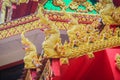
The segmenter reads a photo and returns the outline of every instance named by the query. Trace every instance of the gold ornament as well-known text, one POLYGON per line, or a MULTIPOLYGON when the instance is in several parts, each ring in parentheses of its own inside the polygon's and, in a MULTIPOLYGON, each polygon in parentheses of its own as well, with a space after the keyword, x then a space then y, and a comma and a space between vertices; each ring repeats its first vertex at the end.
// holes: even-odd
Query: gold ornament
POLYGON ((22 42, 21 40, 22 43, 25 47, 25 53, 26 53, 24 58, 25 68, 28 69, 34 69, 38 67, 38 65, 41 65, 37 55, 37 51, 35 45, 26 38, 25 39, 24 33, 24 31, 21 35, 22 42))
POLYGON ((64 4, 63 0, 53 0, 53 4, 56 6, 60 6, 61 9, 64 10, 66 9, 65 2, 64 4))

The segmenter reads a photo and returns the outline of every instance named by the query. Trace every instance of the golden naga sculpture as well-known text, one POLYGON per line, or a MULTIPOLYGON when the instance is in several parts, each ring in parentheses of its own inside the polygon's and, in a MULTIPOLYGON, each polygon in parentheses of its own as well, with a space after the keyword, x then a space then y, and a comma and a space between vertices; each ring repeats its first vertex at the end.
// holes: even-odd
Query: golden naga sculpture
POLYGON ((56 26, 50 21, 49 22, 48 18, 46 18, 43 14, 43 9, 41 5, 40 4, 39 9, 37 15, 39 18, 40 16, 40 21, 43 32, 44 30, 45 36, 45 40, 42 45, 42 46, 44 53, 44 57, 49 58, 51 58, 51 56, 55 58, 57 56, 58 58, 58 54, 55 50, 55 48, 56 44, 60 44, 61 40, 60 42, 60 33, 56 26))
POLYGON ((40 61, 41 57, 39 60, 37 53, 37 51, 35 45, 26 38, 25 39, 24 33, 24 31, 21 35, 22 42, 21 40, 22 43, 25 47, 25 58, 24 56, 25 69, 33 69, 37 68, 41 65, 40 61))
POLYGON ((116 54, 116 60, 115 58, 116 62, 116 66, 120 71, 120 54, 116 54))
POLYGON ((56 43, 57 44, 61 44, 60 35, 60 33, 58 29, 56 28, 55 27, 55 26, 51 28, 48 28, 44 29, 45 35, 46 35, 45 40, 42 45, 44 52, 44 56, 49 58, 53 57, 54 58, 58 57, 59 55, 55 50, 56 43), (48 33, 49 33, 49 34, 48 35, 48 33))
MULTIPOLYGON (((78 20, 72 16, 74 16, 74 15, 70 13, 63 12, 64 14, 63 16, 70 20, 69 21, 68 24, 70 28, 69 29, 67 32, 67 33, 69 37, 69 42, 66 41, 64 44, 61 44, 60 33, 55 24, 43 15, 43 8, 41 8, 41 5, 40 5, 37 16, 38 17, 41 19, 37 21, 40 23, 39 28, 42 28, 44 30, 45 36, 45 40, 42 45, 44 52, 44 57, 49 58, 60 58, 61 62, 64 63, 68 63, 68 59, 71 58, 73 58, 85 55, 87 54, 90 58, 93 57, 94 57, 93 52, 94 52, 105 49, 106 48, 117 46, 119 46, 120 44, 120 28, 116 28, 114 32, 113 31, 113 30, 107 27, 108 25, 105 26, 101 32, 98 32, 99 29, 97 27, 99 26, 99 22, 97 20, 93 22, 94 23, 88 25, 80 24, 78 26, 78 20)), ((25 50, 26 51, 26 55, 24 59, 25 63, 25 67, 29 69, 30 68, 35 68, 37 67, 33 64, 36 62, 33 62, 34 57, 35 57, 35 61, 37 61, 40 59, 38 58, 37 57, 37 52, 35 46, 26 38, 25 37, 23 33, 21 35, 22 39, 22 43, 27 46, 25 50)), ((30 23, 29 26, 31 25, 30 23)))

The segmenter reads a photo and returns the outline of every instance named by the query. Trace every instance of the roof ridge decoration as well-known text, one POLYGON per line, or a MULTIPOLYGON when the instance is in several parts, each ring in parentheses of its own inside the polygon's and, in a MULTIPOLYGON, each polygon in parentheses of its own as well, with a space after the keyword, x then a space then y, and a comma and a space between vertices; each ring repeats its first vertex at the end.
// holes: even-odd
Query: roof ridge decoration
MULTIPOLYGON (((22 33, 22 31, 28 31, 36 29, 41 28, 40 18, 41 20, 41 18, 36 15, 39 14, 39 13, 36 14, 34 14, 24 17, 11 21, 4 23, 0 24, 0 39, 2 39, 15 35, 22 33)), ((69 22, 69 18, 65 16, 64 17, 64 12, 52 11, 48 11, 43 9, 43 11, 44 15, 42 16, 45 16, 54 23, 55 23, 55 26, 56 24, 58 28, 62 30, 69 29, 68 22, 69 22)), ((74 13, 74 14, 70 12, 67 14, 72 14, 73 16, 74 17, 78 20, 79 24, 91 24, 91 23, 99 18, 101 17, 97 14, 91 14, 87 15, 85 12, 85 14, 81 13, 82 14, 74 13)))
POLYGON ((90 0, 48 0, 44 5, 44 9, 51 10, 55 10, 60 11, 64 10, 70 12, 76 12, 85 13, 89 13, 96 14, 96 12, 94 6, 90 0))
POLYGON ((94 57, 93 51, 94 52, 99 51, 105 49, 105 48, 109 48, 113 47, 118 46, 120 45, 120 28, 118 27, 115 29, 110 29, 109 25, 108 24, 101 26, 101 22, 100 24, 101 19, 95 21, 91 24, 90 25, 78 24, 78 21, 74 18, 73 18, 72 14, 69 14, 64 11, 64 13, 63 11, 65 17, 69 18, 69 22, 68 22, 70 29, 67 30, 67 34, 69 38, 69 41, 65 41, 64 45, 63 43, 62 45, 60 35, 59 29, 56 26, 56 25, 51 22, 53 21, 49 21, 49 19, 45 17, 43 13, 42 14, 43 8, 39 8, 38 13, 40 14, 36 15, 42 19, 40 19, 41 27, 41 28, 44 32, 46 36, 45 35, 45 40, 42 45, 43 51, 44 49, 44 53, 43 57, 48 58, 60 58, 61 63, 64 64, 68 63, 68 59, 71 58, 75 58, 80 56, 87 55, 91 58, 94 57), (102 30, 100 29, 101 27, 102 29, 102 30), (105 28, 102 28, 103 27, 105 28))
MULTIPOLYGON (((17 19, 18 20, 11 21, 6 23, 0 24, 0 39, 3 39, 17 34, 21 33, 22 29, 23 31, 25 30, 27 31, 32 30, 38 28, 40 28, 40 24, 39 22, 40 18, 35 15, 37 14, 32 14, 32 15, 17 19), (32 26, 29 25, 34 25, 32 26), (37 25, 39 26, 36 26, 37 25)), ((74 18, 75 17, 77 19, 78 19, 79 24, 90 24, 97 20, 98 18, 102 17, 104 23, 107 23, 108 25, 112 24, 116 24, 119 25, 120 21, 119 15, 120 11, 119 13, 120 9, 119 11, 120 8, 118 7, 119 8, 115 8, 111 10, 112 5, 111 7, 108 8, 111 8, 106 10, 105 8, 101 10, 100 5, 98 6, 97 4, 96 7, 97 11, 100 11, 100 14, 92 14, 80 13, 74 12, 76 13, 67 12, 68 14, 72 14, 74 18), (106 11, 109 12, 109 9, 111 13, 110 14, 106 13, 106 11), (106 18, 111 18, 109 19, 106 18)), ((50 20, 57 25, 59 29, 66 30, 64 29, 69 29, 68 23, 69 19, 68 21, 69 18, 65 17, 63 11, 53 11, 43 10, 44 16, 47 16, 49 19, 50 20)), ((42 5, 43 8, 43 4, 44 4, 48 1, 46 0, 41 1, 43 0, 41 0, 40 5, 42 5)), ((98 4, 103 4, 99 2, 98 4)), ((102 8, 102 5, 101 6, 102 8)))
MULTIPOLYGON (((76 58, 84 55, 88 55, 88 57, 93 58, 94 56, 94 52, 98 51, 103 50, 106 48, 117 47, 115 46, 120 46, 120 28, 118 25, 118 27, 114 29, 109 27, 112 23, 113 24, 119 25, 119 20, 115 15, 118 15, 120 10, 119 9, 119 8, 110 9, 111 13, 109 14, 107 12, 103 12, 107 10, 107 9, 103 8, 105 9, 101 11, 100 14, 95 15, 89 14, 71 13, 65 12, 64 8, 62 11, 58 12, 52 11, 48 11, 43 9, 43 5, 39 4, 39 9, 37 13, 20 19, 3 24, 0 25, 1 26, 6 27, 0 29, 0 39, 2 39, 18 34, 22 33, 22 31, 25 32, 31 30, 38 29, 42 29, 46 35, 45 38, 45 40, 42 45, 44 52, 43 57, 46 58, 59 58, 62 65, 63 64, 68 64, 69 62, 68 60, 71 58, 76 58), (69 41, 65 41, 62 45, 61 41, 59 29, 62 29, 67 31, 67 35, 69 36, 69 41), (84 22, 88 21, 87 19, 92 22, 89 22, 88 24, 84 22), (106 24, 107 25, 103 25, 101 20, 103 20, 104 24, 106 24), (107 17, 109 16, 110 18, 108 21, 107 17), (112 13, 112 17, 111 15, 112 13), (52 14, 52 18, 51 16, 52 14)), ((119 60, 120 59, 116 58, 118 69, 119 67, 119 60)), ((32 68, 29 64, 27 68, 32 68)), ((44 70, 43 73, 42 75, 44 75, 44 70)), ((48 63, 50 66, 49 62, 48 63)))
MULTIPOLYGON (((71 28, 70 27, 67 31, 67 35, 69 36, 69 41, 65 41, 63 45, 61 42, 60 34, 59 30, 53 22, 49 20, 46 16, 44 16, 43 12, 43 8, 39 8, 38 13, 36 16, 40 18, 39 23, 41 23, 40 25, 40 29, 43 29, 44 32, 46 36, 45 35, 45 40, 42 45, 43 50, 44 54, 40 56, 42 56, 42 58, 48 58, 46 59, 53 58, 59 58, 62 65, 63 64, 68 64, 69 62, 68 60, 71 58, 76 58, 84 55, 88 55, 88 57, 93 58, 94 56, 94 52, 102 50, 106 48, 109 48, 113 47, 118 46, 120 45, 120 28, 118 27, 115 29, 110 29, 109 25, 104 25, 104 28, 100 29, 98 29, 102 27, 97 27, 101 24, 99 24, 101 20, 102 19, 98 19, 91 24, 86 25, 82 24, 78 24, 78 22, 76 18, 71 14, 66 13, 65 11, 63 12, 64 14, 63 16, 68 19, 69 19, 67 23, 71 28)), ((48 66, 47 66, 44 68, 48 67, 47 72, 51 72, 49 67, 50 65, 48 61, 48 66)), ((49 75, 45 75, 46 71, 44 74, 45 68, 43 72, 41 75, 42 76, 47 76, 49 75)), ((32 69, 32 67, 29 67, 29 69, 32 69)), ((30 58, 30 59, 32 58, 28 57, 26 58, 30 58)), ((25 62, 26 63, 30 61, 25 62)), ((35 51, 36 53, 36 50, 35 51)))
MULTIPOLYGON (((38 13, 33 15, 16 20, 12 22, 12 21, 1 25, 4 26, 4 24, 6 28, 4 30, 4 28, 0 30, 0 39, 3 39, 11 36, 14 35, 22 33, 22 31, 27 31, 40 28, 41 29, 49 29, 44 32, 47 34, 53 35, 54 34, 56 35, 52 37, 56 37, 58 38, 53 38, 53 40, 56 39, 58 39, 54 45, 54 49, 52 46, 52 49, 56 51, 53 52, 58 52, 59 54, 57 54, 55 53, 56 56, 51 56, 53 55, 47 54, 47 51, 46 52, 45 56, 49 58, 64 58, 61 60, 68 60, 65 58, 72 58, 78 56, 80 56, 86 54, 86 52, 89 52, 90 54, 89 56, 93 57, 94 56, 90 53, 97 51, 110 47, 118 46, 120 45, 119 38, 120 40, 119 34, 120 36, 120 31, 119 27, 115 29, 115 32, 113 29, 109 29, 110 24, 108 21, 103 18, 104 24, 105 22, 106 24, 105 28, 103 28, 101 32, 101 30, 99 30, 98 26, 100 22, 100 15, 93 15, 83 14, 69 13, 64 11, 58 12, 51 12, 53 16, 53 17, 51 20, 49 15, 50 11, 47 11, 45 12, 41 5, 40 5, 38 13), (67 33, 69 37, 69 41, 71 42, 66 42, 64 45, 60 44, 58 46, 57 42, 58 44, 60 40, 59 35, 59 30, 56 28, 58 27, 60 30, 61 26, 64 27, 64 30, 67 30, 67 33), (84 19, 90 19, 90 18, 92 19, 91 23, 87 25, 82 22, 78 24, 79 20, 79 19, 83 18, 83 22, 85 20, 85 23, 87 20, 84 19), (57 16, 55 15, 62 16, 61 19, 55 17, 57 16), (77 53, 76 55, 72 55, 72 53, 77 53), (66 50, 66 46, 69 46, 67 50, 67 51, 66 50), (80 51, 80 53, 76 52, 74 51, 80 51), (9 29, 9 26, 13 26, 15 27, 10 27, 9 29), (63 51, 61 54, 61 52, 59 53, 59 51, 63 51), (99 44, 101 46, 96 46, 99 44), (80 36, 80 35, 84 35, 85 36, 80 36), (56 32, 58 34, 55 34, 56 32), (10 24, 13 23, 15 24, 10 24), (48 26, 47 28, 45 27, 48 26), (52 27, 54 26, 55 28, 52 27), (57 27, 55 27, 56 25, 57 27), (69 52, 70 50, 70 54, 69 52), (60 14, 57 14, 58 13, 60 14), (64 50, 61 50, 62 49, 64 50)), ((46 50, 46 46, 42 47, 46 50)), ((46 39, 48 40, 49 36, 47 36, 46 39)), ((105 15, 103 16, 107 15, 105 13, 101 15, 105 15)), ((115 10, 119 9, 120 8, 115 8, 115 10)), ((109 16, 109 17, 113 18, 110 16, 109 16)), ((52 54, 54 55, 54 53, 52 54)), ((113 11, 114 13, 114 10, 113 11)), ((51 40, 50 41, 51 43, 51 40)))

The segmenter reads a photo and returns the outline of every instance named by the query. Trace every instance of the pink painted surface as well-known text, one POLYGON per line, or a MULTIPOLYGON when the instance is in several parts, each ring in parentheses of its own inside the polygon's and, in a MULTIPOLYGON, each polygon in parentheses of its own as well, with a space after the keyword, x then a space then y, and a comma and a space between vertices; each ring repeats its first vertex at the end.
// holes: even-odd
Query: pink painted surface
POLYGON ((31 70, 31 72, 32 80, 35 80, 36 75, 36 71, 35 70, 31 70))

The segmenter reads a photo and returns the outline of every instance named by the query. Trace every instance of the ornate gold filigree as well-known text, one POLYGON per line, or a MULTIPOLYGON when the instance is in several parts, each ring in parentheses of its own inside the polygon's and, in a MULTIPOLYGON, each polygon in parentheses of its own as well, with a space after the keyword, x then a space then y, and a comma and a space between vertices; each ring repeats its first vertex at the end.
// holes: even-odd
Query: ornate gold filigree
MULTIPOLYGON (((94 26, 100 26, 98 25, 100 24, 95 22, 95 23, 90 25, 87 30, 85 25, 78 25, 78 24, 77 20, 74 19, 72 15, 68 14, 67 15, 64 11, 64 15, 71 19, 70 23, 69 21, 69 26, 75 26, 71 28, 67 31, 67 33, 69 37, 69 42, 70 43, 66 42, 62 45, 60 40, 59 38, 59 34, 57 32, 54 34, 50 32, 53 30, 54 32, 54 29, 49 29, 51 31, 47 32, 50 34, 46 41, 43 44, 43 45, 46 44, 46 47, 43 47, 45 51, 45 57, 52 58, 62 58, 59 60, 63 63, 68 63, 68 61, 66 61, 70 58, 73 58, 84 55, 88 55, 90 58, 94 57, 93 52, 94 52, 105 49, 106 48, 107 48, 120 45, 120 37, 118 36, 120 31, 120 29, 118 28, 114 31, 116 32, 113 36, 113 33, 111 29, 109 28, 104 28, 101 33, 97 32, 98 29, 95 27, 91 27, 94 26), (54 42, 54 45, 53 43, 48 46, 48 42, 49 44, 50 42, 54 42), (48 53, 51 52, 52 52, 52 54, 48 53), (54 39, 51 37, 55 37, 54 39)), ((98 22, 100 20, 96 21, 98 22)), ((105 27, 107 27, 106 25, 105 27)))
MULTIPOLYGON (((60 34, 59 31, 54 22, 50 21, 43 13, 44 11, 41 7, 39 11, 35 18, 33 18, 30 16, 29 18, 35 19, 35 21, 29 22, 22 25, 21 24, 21 20, 24 21, 28 19, 22 19, 19 21, 15 22, 18 24, 20 24, 18 27, 13 27, 16 29, 9 28, 12 30, 9 30, 9 29, 4 31, 4 33, 5 35, 8 31, 11 32, 15 31, 15 33, 20 33, 22 31, 26 31, 31 30, 37 28, 43 29, 46 36, 45 37, 45 41, 43 43, 44 57, 49 58, 62 58, 60 59, 63 63, 67 63, 69 58, 73 58, 78 57, 84 55, 88 55, 89 57, 93 57, 95 56, 91 53, 101 50, 102 50, 109 47, 119 46, 120 44, 120 29, 118 28, 116 28, 114 34, 112 29, 108 28, 109 25, 106 25, 104 29, 103 29, 100 33, 98 28, 97 28, 99 25, 99 20, 94 21, 93 24, 86 25, 82 24, 78 24, 78 20, 75 18, 77 17, 73 18, 77 15, 74 15, 71 13, 62 12, 63 17, 68 19, 67 26, 71 27, 67 29, 66 28, 69 38, 69 42, 66 41, 64 44, 61 44, 60 34), (30 26, 33 25, 34 23, 34 26, 30 26), (38 26, 38 27, 35 26, 39 25, 38 26), (24 26, 24 28, 21 27, 24 26), (36 19, 39 18, 41 19, 36 19)), ((7 36, 12 36, 9 34, 7 34, 7 36)))
POLYGON ((85 0, 74 0, 70 3, 69 7, 74 10, 77 10, 77 12, 82 12, 86 13, 86 12, 94 10, 94 9, 93 5, 88 2, 85 0), (82 5, 86 7, 86 10, 78 9, 79 5, 82 5))
MULTIPOLYGON (((72 27, 74 26, 69 26, 70 17, 64 15, 63 16, 64 12, 60 12, 46 11, 42 10, 44 11, 38 11, 38 14, 33 14, 29 16, 24 17, 16 20, 12 21, 2 24, 0 24, 0 39, 2 39, 15 35, 22 33, 22 31, 28 31, 38 28, 36 29, 40 28, 44 27, 40 25, 45 24, 51 22, 51 23, 56 25, 59 29, 63 30, 67 30, 71 28, 72 27), (49 19, 44 20, 44 16, 48 17, 49 19), (55 15, 57 17, 52 17, 55 15)), ((87 24, 83 22, 88 22, 87 25, 89 22, 89 24, 100 17, 99 15, 85 14, 79 14, 76 13, 72 14, 75 19, 77 19, 80 25, 81 24, 85 24, 87 24), (83 21, 85 20, 81 18, 85 18, 86 21, 83 21)), ((72 13, 68 13, 66 14, 70 14, 72 13)))
POLYGON ((120 7, 116 8, 115 8, 112 13, 112 16, 111 16, 115 22, 119 25, 120 25, 120 7))
POLYGON ((72 1, 69 6, 70 8, 74 10, 78 9, 78 8, 80 4, 77 2, 72 1))
POLYGON ((53 0, 53 4, 56 6, 58 6, 63 10, 67 9, 66 8, 65 3, 61 0, 53 0))
POLYGON ((84 5, 88 11, 90 11, 94 10, 94 6, 88 2, 87 1, 83 3, 83 7, 84 5))

